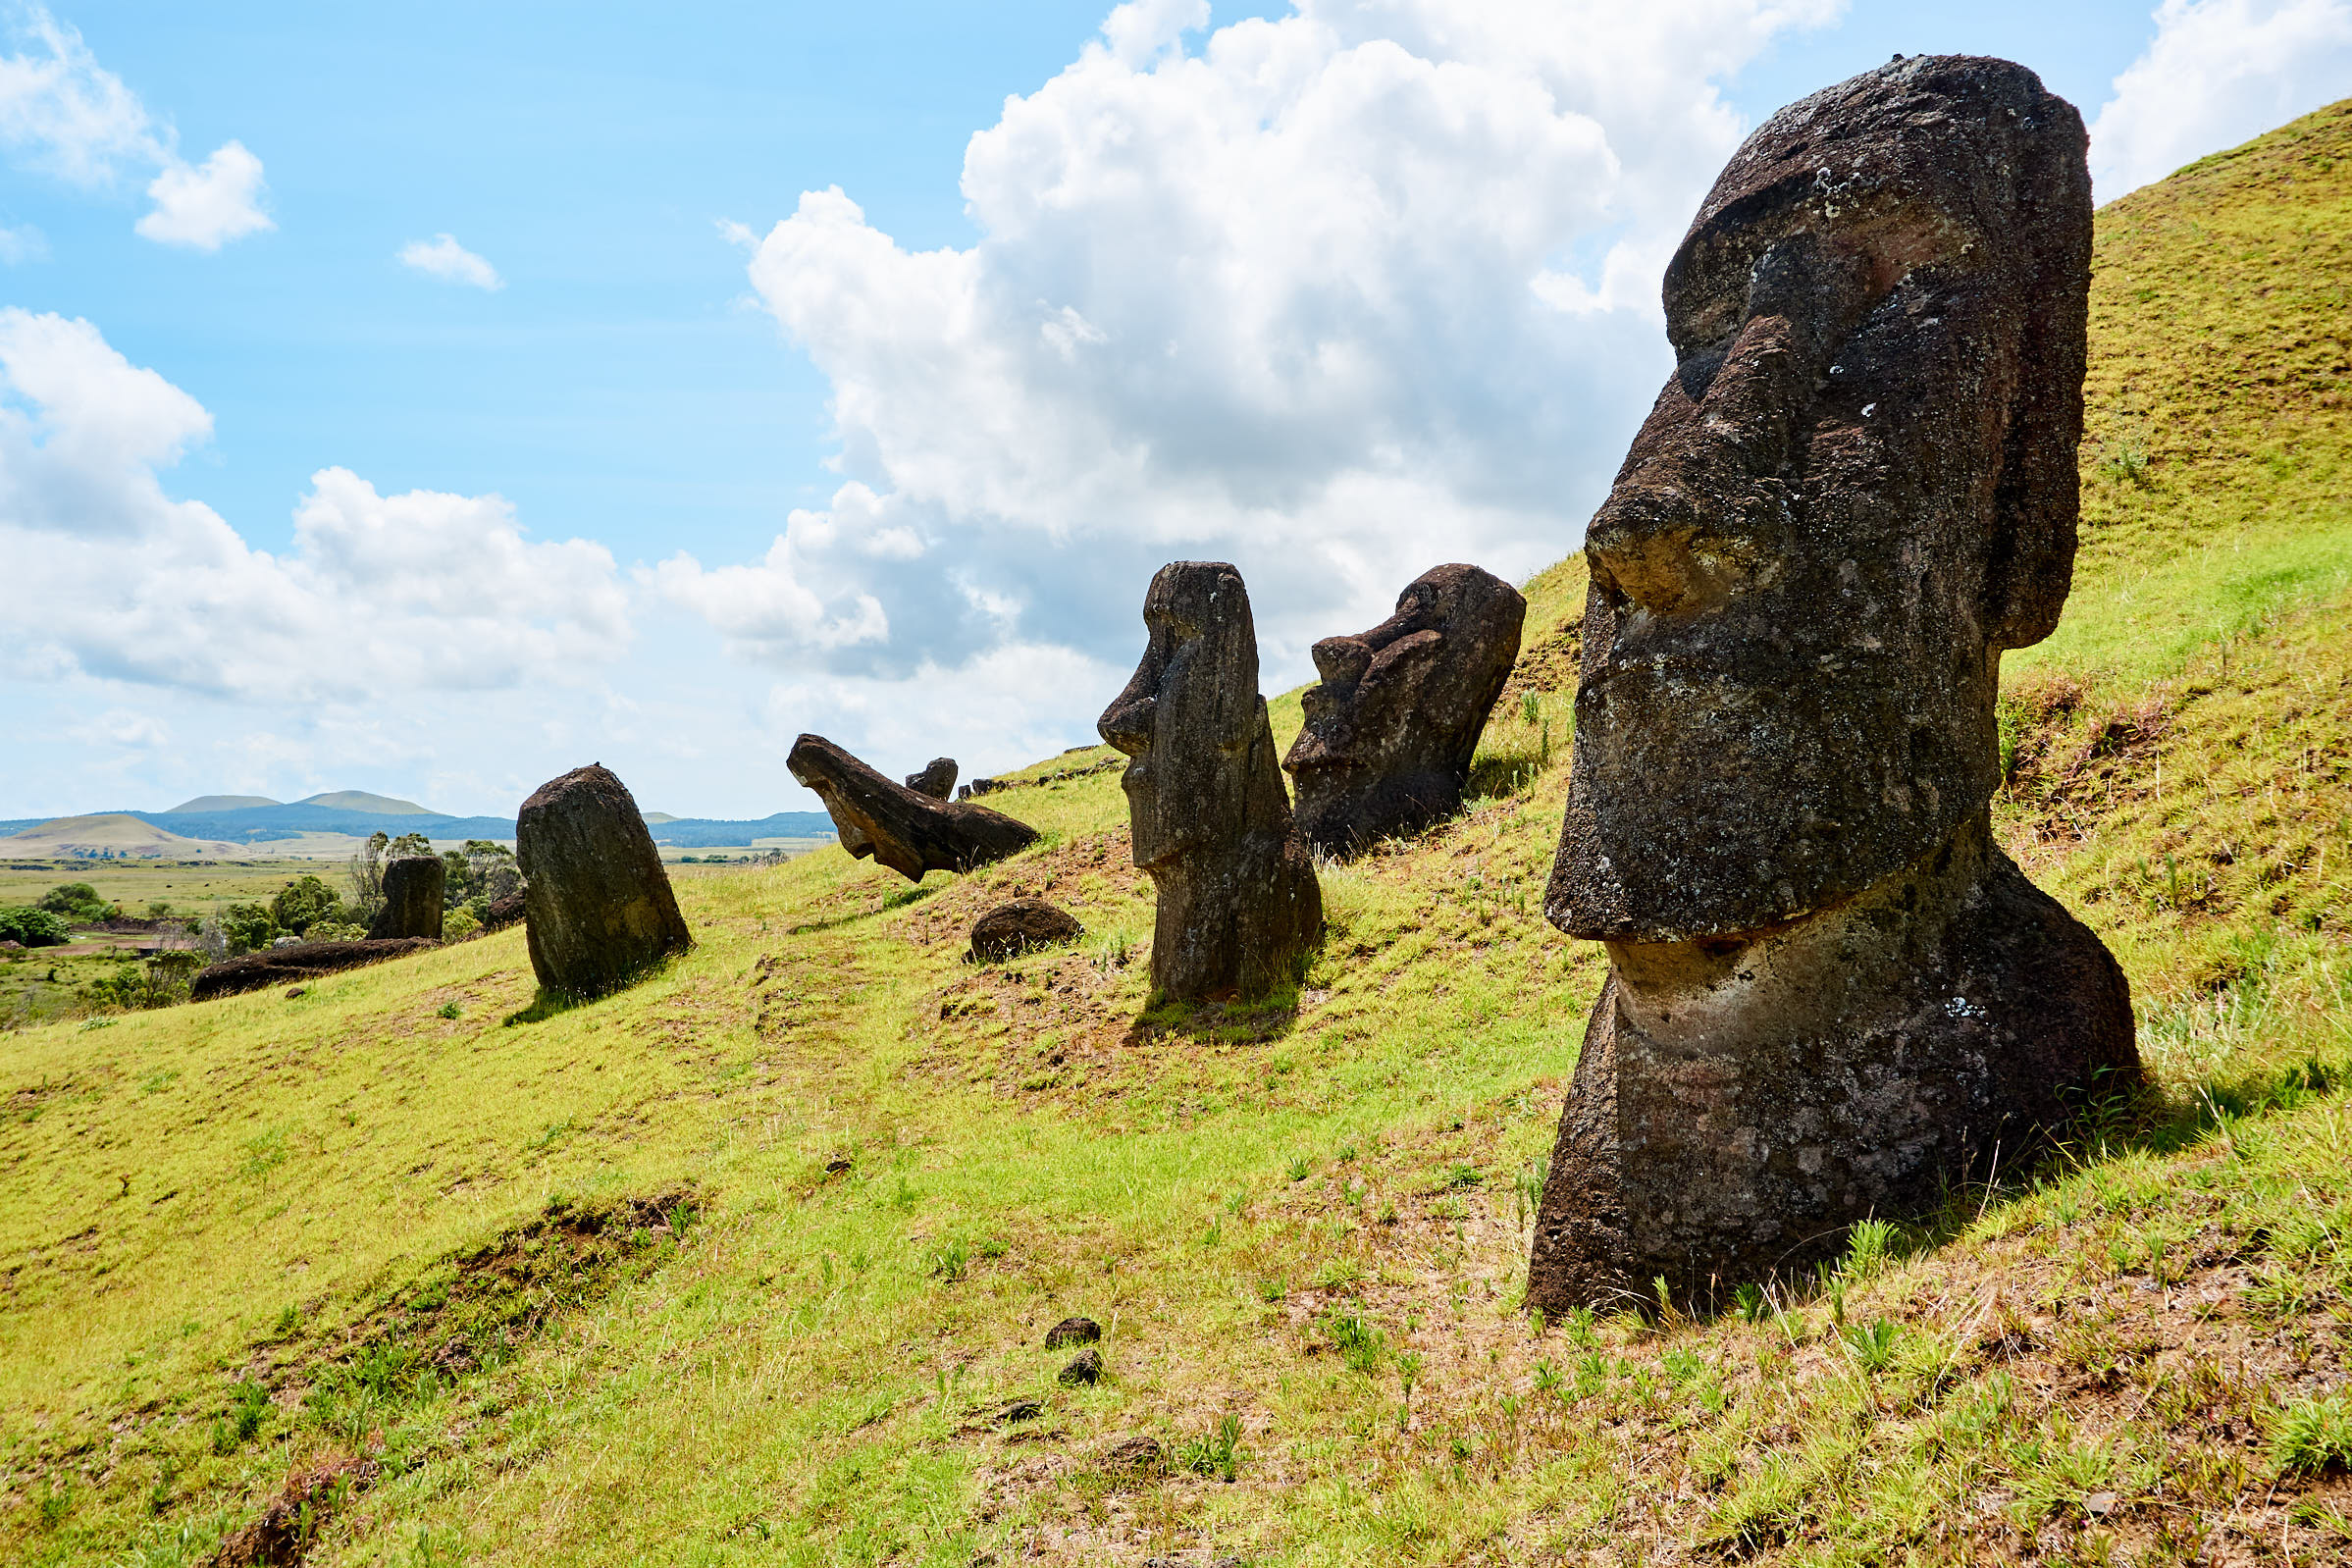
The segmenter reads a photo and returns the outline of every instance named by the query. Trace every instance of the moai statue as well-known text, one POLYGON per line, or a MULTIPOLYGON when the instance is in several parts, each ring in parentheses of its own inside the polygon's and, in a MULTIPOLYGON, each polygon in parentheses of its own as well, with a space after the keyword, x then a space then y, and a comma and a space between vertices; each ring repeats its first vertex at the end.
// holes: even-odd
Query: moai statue
POLYGON ((438 942, 444 935, 444 903, 446 869, 441 859, 433 854, 396 857, 385 865, 382 877, 383 907, 370 923, 369 939, 429 938, 438 942))
POLYGON ((1926 1208, 1953 1188, 2022 1165, 2043 1133, 2139 1075, 2127 981, 2100 940, 2025 878, 1990 837, 1987 804, 1999 778, 1995 709, 2001 653, 2047 637, 2066 597, 2074 549, 2092 206, 2081 119, 2023 68, 1994 59, 1919 57, 1882 67, 1787 108, 1751 135, 1718 180, 1666 271, 1663 300, 1677 364, 1591 529, 1571 793, 1545 912, 1563 931, 1606 943, 1611 968, 1589 1024, 1539 1213, 1526 1302, 1551 1312, 1670 1292, 1699 1303, 1837 1252, 1854 1222, 1926 1208))
POLYGON ((870 858, 917 883, 930 869, 966 872, 1019 852, 1037 839, 1037 830, 1005 814, 898 784, 821 736, 802 734, 787 758, 788 768, 796 780, 818 795, 835 825, 841 845, 855 858, 870 858))
POLYGON ((917 793, 939 800, 950 800, 954 795, 959 768, 955 758, 942 757, 933 758, 922 770, 904 779, 905 787, 917 793))
POLYGON ((549 992, 576 998, 593 997, 622 988, 655 960, 690 948, 692 940, 653 842, 630 792, 612 772, 593 763, 560 776, 537 789, 517 813, 517 857, 523 873, 527 945, 540 985, 549 992))
POLYGON ((1311 857, 1292 820, 1258 682, 1257 647, 1246 588, 1231 564, 1176 561, 1155 574, 1143 607, 1149 642, 1134 677, 1097 721, 1102 739, 1132 758, 1122 777, 1130 810, 1133 862, 1153 877, 1158 895, 1151 969, 1156 991, 1181 1001, 1263 994, 1294 975, 1297 962, 1322 934, 1322 905, 1311 857))
POLYGON ((1404 588, 1392 617, 1368 632, 1317 642, 1311 653, 1322 682, 1303 693, 1305 724, 1282 764, 1293 777, 1298 824, 1312 847, 1328 855, 1348 856, 1386 836, 1411 834, 1458 811, 1480 736, 1519 653, 1526 603, 1517 589, 1474 565, 1450 564, 1435 568, 1404 588))

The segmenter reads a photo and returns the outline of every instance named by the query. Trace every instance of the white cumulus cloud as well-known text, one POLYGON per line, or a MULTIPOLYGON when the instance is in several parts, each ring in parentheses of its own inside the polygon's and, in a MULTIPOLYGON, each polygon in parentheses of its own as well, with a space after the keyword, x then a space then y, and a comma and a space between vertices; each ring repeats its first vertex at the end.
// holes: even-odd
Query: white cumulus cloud
POLYGON ((0 308, 0 553, 14 573, 0 617, 31 675, 85 676, 221 697, 284 703, 357 702, 422 691, 485 691, 566 680, 622 653, 630 635, 627 595, 609 552, 591 542, 530 543, 503 497, 416 491, 387 496, 344 468, 320 469, 295 510, 293 549, 283 556, 252 549, 212 507, 168 496, 158 474, 211 435, 211 418, 196 400, 152 370, 131 364, 88 322, 0 308))
POLYGON ((19 51, 0 58, 0 142, 19 165, 86 187, 103 187, 134 173, 155 172, 146 189, 156 206, 135 224, 137 234, 159 242, 214 251, 228 240, 276 227, 261 206, 264 184, 262 162, 238 141, 227 141, 200 165, 186 163, 169 127, 160 124, 119 77, 101 67, 77 30, 36 7, 20 14, 12 27, 19 51))
POLYGON ((849 192, 811 190, 760 238, 748 270, 758 299, 829 379, 844 485, 826 509, 796 513, 763 561, 708 568, 684 554, 660 565, 656 586, 808 695, 813 679, 896 683, 1014 676, 1007 650, 1059 658, 1061 734, 1081 733, 1139 647, 1141 594, 1158 564, 1181 556, 1232 558, 1250 582, 1271 689, 1301 676, 1312 641, 1379 620, 1413 575, 1457 558, 1520 576, 1572 550, 1669 362, 1658 320, 1658 273, 1704 189, 1746 130, 1716 85, 1787 29, 1832 20, 1836 4, 1749 0, 1301 0, 1292 14, 1209 30, 1201 0, 1139 0, 1116 9, 1071 66, 969 139, 961 186, 978 239, 967 247, 913 252, 873 226, 849 192))
POLYGON ((37 227, 30 225, 0 226, 0 265, 15 265, 46 259, 48 252, 47 238, 37 227))
POLYGON ((200 167, 173 161, 147 187, 156 207, 133 226, 140 235, 161 242, 213 251, 229 240, 277 227, 260 205, 264 183, 261 162, 239 142, 232 139, 214 152, 200 167))
POLYGON ((2239 143, 2352 91, 2352 0, 2167 0, 2155 11, 2156 35, 2144 53, 2115 80, 2115 93, 2092 125, 2091 161, 2097 195, 2105 201, 2168 175, 2199 157, 2239 143))
POLYGON ((491 263, 484 257, 466 249, 449 234, 442 233, 432 241, 416 240, 408 242, 395 254, 399 264, 444 281, 495 291, 504 287, 504 282, 491 263))

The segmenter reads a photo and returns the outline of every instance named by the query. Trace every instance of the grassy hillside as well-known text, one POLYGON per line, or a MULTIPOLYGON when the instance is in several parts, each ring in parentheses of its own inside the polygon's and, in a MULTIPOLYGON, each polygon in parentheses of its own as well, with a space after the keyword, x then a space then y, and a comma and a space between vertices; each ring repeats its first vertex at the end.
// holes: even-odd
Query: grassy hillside
POLYGON ((2065 626, 2017 664, 2005 706, 2004 840, 2113 942, 2131 975, 2158 1091, 2034 1181, 1972 1193, 1925 1228, 1863 1227, 1846 1265, 1811 1288, 1712 1322, 1570 1321, 1535 1333, 1517 1311, 1530 1198, 1602 965, 1543 925, 1538 905, 1564 796, 1578 562, 1538 578, 1527 653, 1486 741, 1480 801, 1454 824, 1326 876, 1332 939, 1297 994, 1259 1008, 1143 1011, 1149 888, 1128 866, 1118 780, 1089 752, 1045 761, 996 804, 1046 830, 1033 851, 976 877, 907 883, 831 848, 767 871, 676 874, 700 947, 625 996, 550 1015, 535 1009, 519 931, 283 993, 0 1038, 0 1460, 5 1549, 25 1562, 308 1561, 315 1564, 1772 1561, 2339 1561, 2352 1547, 2348 1373, 2352 948, 2352 522, 2342 497, 2352 106, 2338 106, 2101 213, 2086 547, 2065 626), (1079 945, 992 969, 962 961, 971 916, 1015 892, 1050 894, 1087 922, 1079 945), (1066 1387, 1043 1331, 1071 1313, 1103 1324, 1101 1383, 1066 1387))
POLYGON ((234 856, 243 852, 239 846, 181 836, 123 812, 57 818, 0 838, 0 857, 28 858, 83 857, 105 854, 143 859, 194 860, 234 856))

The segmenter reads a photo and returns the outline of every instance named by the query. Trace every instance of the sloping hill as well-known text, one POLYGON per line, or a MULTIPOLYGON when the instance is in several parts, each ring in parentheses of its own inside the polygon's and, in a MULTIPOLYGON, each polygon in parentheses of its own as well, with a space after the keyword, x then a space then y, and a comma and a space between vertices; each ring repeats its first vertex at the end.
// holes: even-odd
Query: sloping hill
POLYGON ((205 795, 190 799, 158 814, 171 814, 194 812, 214 812, 247 809, 276 807, 284 804, 267 797, 235 795, 205 795))
POLYGON ((71 857, 106 855, 191 860, 243 853, 235 845, 181 836, 125 812, 56 818, 0 838, 0 856, 38 857, 71 857))
POLYGON ((2070 1164, 1956 1203, 1922 1228, 1864 1227, 1846 1265, 1813 1288, 1709 1322, 1573 1321, 1536 1333, 1516 1310, 1530 1191, 1601 967, 1538 911, 1564 794, 1579 561, 1536 580, 1527 653, 1486 741, 1482 799, 1455 823, 1325 878, 1333 935, 1296 995, 1260 1008, 1143 1012, 1149 887, 1129 868, 1116 773, 1058 778, 989 800, 1045 830, 1037 848, 979 876, 909 885, 833 848, 770 870, 679 878, 700 947, 632 992, 569 1012, 535 1008, 519 930, 276 994, 5 1037, 0 1163, 0 1440, 13 1504, 0 1529, 21 1561, 195 1563, 273 1505, 308 1525, 312 1564, 756 1562, 2341 1561, 2352 1548, 2352 552, 2340 486, 2352 107, 2340 105, 2101 213, 2086 545, 2066 624, 2017 665, 2005 707, 2004 841, 2116 944, 2132 980, 2159 1093, 2088 1131, 2070 1164), (1079 945, 992 969, 962 961, 970 917, 1015 892, 1050 893, 1087 921, 1079 945), (1072 1313, 1103 1324, 1101 1382, 1064 1385, 1044 1330, 1072 1313))
POLYGON ((337 810, 394 815, 440 815, 428 809, 410 802, 355 790, 319 793, 293 804, 337 810))

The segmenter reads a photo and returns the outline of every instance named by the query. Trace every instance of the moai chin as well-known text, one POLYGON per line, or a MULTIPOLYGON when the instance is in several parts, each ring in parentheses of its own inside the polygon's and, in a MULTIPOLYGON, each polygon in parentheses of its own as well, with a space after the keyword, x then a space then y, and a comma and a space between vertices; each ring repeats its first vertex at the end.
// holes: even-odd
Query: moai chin
POLYGON ((2074 552, 2092 207, 2081 118, 2021 67, 1992 59, 1918 57, 1870 72, 1787 108, 1751 135, 1719 178, 1665 273, 1666 326, 1678 362, 1592 527, 1570 801, 1545 905, 1554 925, 1607 945, 1611 969, 1590 1020, 1539 1214, 1526 1302, 1551 1312, 1669 1292, 1699 1303, 1838 1252, 1854 1222, 1926 1208, 1953 1187, 2022 1164, 2040 1134, 2139 1073, 2127 982, 2098 938, 2028 881, 1990 838, 1987 807, 1999 774, 1995 710, 2001 651, 2039 642, 2059 620, 2074 552))
POLYGON ((1183 1001, 1265 994, 1282 982, 1322 932, 1322 907, 1311 857, 1295 827, 1277 759, 1267 707, 1258 688, 1258 650, 1246 589, 1231 564, 1176 561, 1155 574, 1143 607, 1149 642, 1134 677, 1097 721, 1102 739, 1132 758, 1122 777, 1130 810, 1133 862, 1153 877, 1158 894, 1151 970, 1156 991, 1183 1001))
POLYGON ((1519 653, 1526 601, 1513 586, 1474 565, 1450 564, 1434 568, 1405 587, 1389 619, 1364 633, 1322 640, 1311 651, 1321 681, 1302 694, 1305 723, 1282 764, 1294 780, 1297 821, 1311 846, 1327 855, 1349 856, 1385 837, 1416 832, 1458 811, 1480 737, 1519 653))

